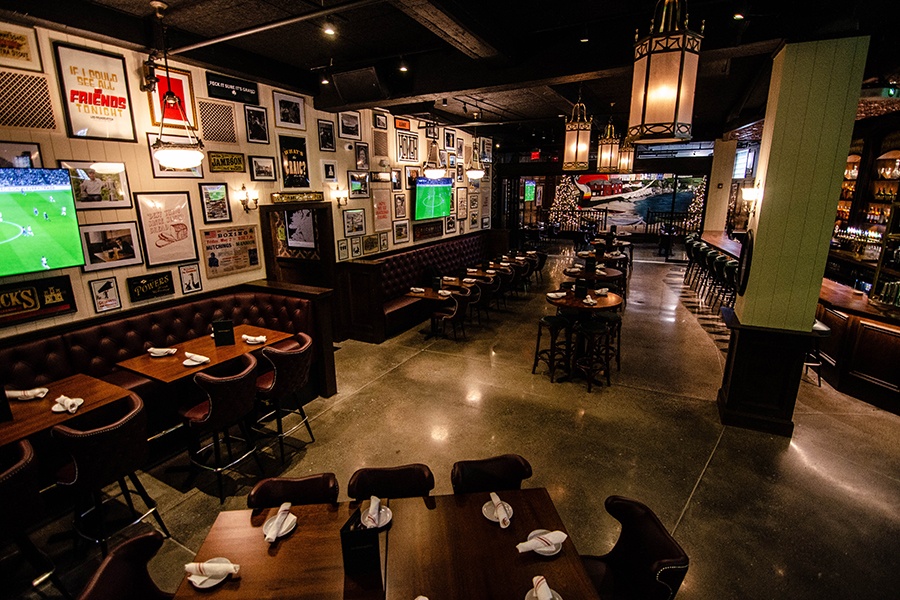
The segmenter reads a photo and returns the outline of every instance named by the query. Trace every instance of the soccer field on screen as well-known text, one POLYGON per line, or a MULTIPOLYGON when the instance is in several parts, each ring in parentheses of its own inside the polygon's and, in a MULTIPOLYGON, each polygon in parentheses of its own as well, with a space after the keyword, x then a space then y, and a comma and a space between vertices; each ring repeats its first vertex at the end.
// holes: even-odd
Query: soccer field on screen
POLYGON ((80 241, 76 214, 71 190, 35 192, 0 191, 0 263, 0 276, 82 265, 84 260, 80 241))
POLYGON ((452 182, 449 178, 431 180, 426 178, 419 178, 416 185, 415 220, 422 220, 448 216, 451 210, 452 198, 452 182))

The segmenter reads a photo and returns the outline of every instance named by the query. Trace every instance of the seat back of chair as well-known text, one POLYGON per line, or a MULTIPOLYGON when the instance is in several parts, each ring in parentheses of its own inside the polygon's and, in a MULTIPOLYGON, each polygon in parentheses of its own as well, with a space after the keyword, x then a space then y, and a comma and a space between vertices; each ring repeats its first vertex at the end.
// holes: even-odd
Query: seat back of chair
POLYGON ((353 499, 362 500, 374 495, 380 498, 398 498, 424 496, 428 496, 435 485, 433 473, 427 465, 415 463, 389 468, 362 468, 353 473, 348 484, 348 495, 353 499))
POLYGON ((451 482, 455 493, 464 493, 487 492, 520 489, 523 480, 532 476, 532 467, 526 459, 517 454, 506 454, 499 456, 477 460, 458 461, 453 465, 451 473, 451 482))
POLYGON ((127 540, 111 551, 101 564, 79 597, 79 600, 107 600, 115 598, 129 600, 165 600, 174 597, 159 590, 147 571, 147 564, 156 554, 163 542, 163 535, 155 529, 127 540))
POLYGON ((247 500, 248 507, 253 509, 278 507, 285 502, 298 505, 336 503, 339 491, 338 481, 334 473, 327 472, 299 478, 267 478, 256 484, 249 494, 247 500))
POLYGON ((262 355, 274 367, 274 373, 272 387, 266 392, 270 397, 285 398, 300 390, 307 384, 312 360, 312 338, 304 333, 298 333, 295 337, 300 344, 300 348, 291 350, 282 350, 270 347, 263 348, 262 355))
POLYGON ((674 597, 682 582, 689 566, 689 558, 676 540, 672 537, 652 510, 640 502, 619 496, 610 496, 605 503, 607 511, 623 525, 620 535, 613 549, 606 555, 605 560, 613 569, 617 590, 624 597, 651 600, 669 600, 674 597))
POLYGON ((92 491, 101 489, 143 466, 147 453, 146 414, 142 400, 136 395, 131 393, 125 398, 71 420, 64 425, 56 425, 51 429, 53 437, 59 440, 71 456, 74 468, 61 483, 92 491))
POLYGON ((32 446, 26 439, 0 447, 0 539, 5 539, 10 536, 22 532, 40 517, 41 503, 37 473, 37 464, 32 446))
POLYGON ((230 426, 238 422, 249 414, 254 408, 254 400, 256 392, 256 379, 254 373, 258 361, 250 354, 244 354, 240 358, 243 369, 234 375, 218 377, 203 373, 197 373, 194 378, 195 383, 206 392, 209 402, 209 411, 206 418, 198 426, 207 431, 219 430, 230 426))

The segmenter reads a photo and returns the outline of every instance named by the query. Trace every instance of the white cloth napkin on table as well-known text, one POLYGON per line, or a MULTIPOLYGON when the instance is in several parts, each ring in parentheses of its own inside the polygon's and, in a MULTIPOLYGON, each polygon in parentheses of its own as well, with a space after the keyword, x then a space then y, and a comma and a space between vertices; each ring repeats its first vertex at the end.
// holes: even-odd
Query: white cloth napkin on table
POLYGON ((476 279, 472 278, 465 278, 461 281, 463 281, 463 283, 471 284, 476 283, 476 279))
POLYGON ((469 273, 475 273, 479 270, 475 268, 468 268, 465 270, 469 273))
POLYGON ((230 574, 237 578, 240 569, 240 565, 232 563, 211 563, 207 561, 200 563, 194 562, 185 564, 184 568, 188 574, 190 579, 196 584, 202 583, 209 578, 220 579, 225 577, 230 574))
POLYGON ((370 505, 367 513, 363 516, 362 521, 366 528, 378 527, 380 522, 380 517, 379 513, 380 509, 380 499, 376 496, 371 496, 370 501, 370 505))
POLYGON ((536 536, 530 540, 517 544, 516 548, 520 553, 545 548, 550 548, 557 544, 562 544, 567 538, 567 534, 559 530, 536 536))
POLYGON ((495 274, 496 272, 495 270, 491 269, 487 269, 485 272, 488 274, 495 274))
POLYGON ((41 387, 39 388, 35 388, 28 390, 9 390, 4 393, 7 399, 30 400, 45 397, 49 391, 48 388, 41 387))
POLYGON ((188 352, 184 352, 187 359, 198 363, 205 363, 210 361, 209 357, 201 355, 188 352))
POLYGON ((587 305, 596 305, 598 301, 594 300, 589 294, 583 299, 583 303, 587 305))
POLYGON ((444 276, 443 275, 442 280, 447 281, 452 281, 456 279, 455 277, 448 276, 444 276))
POLYGON ((246 334, 242 334, 242 339, 248 342, 256 344, 260 343, 264 343, 268 340, 266 335, 252 336, 246 334))
POLYGON ((177 348, 161 348, 151 347, 146 350, 149 354, 158 356, 171 355, 177 352, 177 348))
POLYGON ((538 575, 533 578, 533 591, 534 595, 537 600, 552 600, 552 593, 545 577, 538 575))
POLYGON ((500 265, 504 267, 510 266, 510 263, 508 262, 500 262, 500 265))
POLYGON ((424 293, 424 288, 416 287, 411 287, 410 290, 411 293, 424 293))
POLYGON ((72 398, 62 395, 55 399, 55 404, 50 408, 55 412, 67 412, 74 414, 84 401, 82 398, 72 398))
POLYGON ((277 538, 279 533, 281 530, 286 519, 290 513, 291 503, 285 502, 280 507, 272 527, 269 532, 265 537, 265 540, 270 543, 274 542, 277 538))
POLYGON ((496 493, 491 492, 490 497, 495 509, 495 515, 498 519, 501 528, 507 528, 510 524, 510 519, 505 507, 496 493))

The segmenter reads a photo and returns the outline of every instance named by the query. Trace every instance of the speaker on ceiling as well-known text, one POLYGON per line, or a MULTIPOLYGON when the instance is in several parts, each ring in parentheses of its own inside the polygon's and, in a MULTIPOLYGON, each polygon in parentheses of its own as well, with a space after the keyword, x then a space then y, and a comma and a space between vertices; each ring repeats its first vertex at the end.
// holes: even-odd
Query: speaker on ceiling
POLYGON ((342 72, 337 72, 332 75, 332 80, 336 90, 345 104, 387 99, 388 95, 380 81, 373 66, 361 69, 342 72))

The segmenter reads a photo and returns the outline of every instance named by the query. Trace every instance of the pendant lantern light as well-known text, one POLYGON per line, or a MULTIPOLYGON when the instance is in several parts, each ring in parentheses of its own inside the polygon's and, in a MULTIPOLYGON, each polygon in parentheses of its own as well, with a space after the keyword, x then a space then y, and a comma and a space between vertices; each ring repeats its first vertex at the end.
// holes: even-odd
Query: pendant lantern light
POLYGON ((423 173, 426 178, 433 179, 437 179, 446 177, 446 169, 439 166, 439 152, 436 140, 432 140, 430 144, 425 163, 423 165, 423 173))
POLYGON ((618 168, 618 173, 631 173, 633 168, 634 162, 635 150, 630 140, 626 138, 619 149, 618 168))
POLYGON ((603 173, 611 173, 618 171, 618 166, 620 147, 620 141, 616 135, 612 120, 611 116, 603 134, 598 143, 597 171, 603 173))
POLYGON ((587 117, 585 105, 581 101, 581 95, 579 91, 578 101, 573 108, 571 118, 566 121, 565 142, 563 164, 563 171, 572 171, 587 170, 590 147, 590 140, 592 124, 592 117, 587 117))
POLYGON ((628 137, 635 143, 666 143, 689 141, 692 134, 692 115, 700 47, 704 26, 699 34, 688 29, 686 0, 658 0, 649 35, 638 40, 636 35, 634 71, 628 137))

